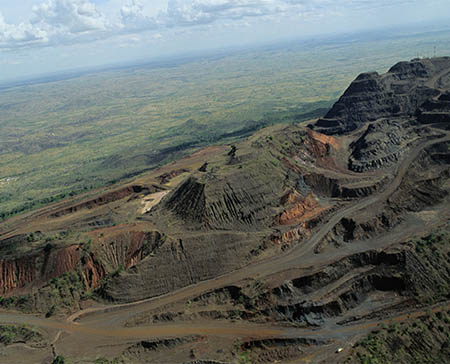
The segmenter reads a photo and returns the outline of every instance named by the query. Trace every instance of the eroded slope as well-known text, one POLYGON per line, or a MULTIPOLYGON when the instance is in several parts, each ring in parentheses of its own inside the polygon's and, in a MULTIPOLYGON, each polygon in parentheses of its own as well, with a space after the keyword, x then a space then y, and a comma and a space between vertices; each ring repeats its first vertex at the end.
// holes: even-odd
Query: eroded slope
POLYGON ((398 63, 385 76, 371 73, 359 76, 327 115, 310 128, 303 124, 265 128, 239 144, 211 147, 137 178, 125 186, 112 186, 109 190, 63 201, 0 224, 2 274, 0 280, 3 307, 40 312, 47 316, 92 307, 69 318, 80 322, 63 326, 71 335, 58 340, 58 346, 68 353, 76 352, 70 338, 86 348, 79 359, 88 362, 100 347, 110 347, 113 341, 121 343, 106 356, 134 362, 155 362, 169 356, 176 362, 208 363, 269 362, 276 360, 344 361, 346 355, 335 356, 342 345, 348 354, 353 344, 379 321, 402 316, 405 310, 421 312, 429 305, 449 301, 448 230, 450 191, 450 134, 448 130, 449 57, 398 63), (86 344, 85 333, 90 332, 98 341, 86 344))

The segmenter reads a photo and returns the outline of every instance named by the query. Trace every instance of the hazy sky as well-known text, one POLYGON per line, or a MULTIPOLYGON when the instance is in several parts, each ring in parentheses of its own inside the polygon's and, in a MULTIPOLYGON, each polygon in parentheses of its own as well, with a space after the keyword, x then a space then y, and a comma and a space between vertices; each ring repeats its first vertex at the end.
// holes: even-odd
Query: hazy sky
POLYGON ((355 30, 405 24, 435 19, 450 18, 450 0, 14 0, 0 0, 0 80, 81 67, 151 58, 166 55, 223 47, 275 41, 280 39, 309 36, 318 34, 350 32, 355 30))

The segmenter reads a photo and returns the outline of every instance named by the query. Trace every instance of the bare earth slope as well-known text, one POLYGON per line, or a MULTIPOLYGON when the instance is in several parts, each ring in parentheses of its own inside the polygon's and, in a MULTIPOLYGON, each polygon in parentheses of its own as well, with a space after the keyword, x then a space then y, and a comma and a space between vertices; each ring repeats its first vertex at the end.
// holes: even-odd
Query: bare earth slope
MULTIPOLYGON (((395 332, 383 331, 376 339, 363 337, 380 324, 402 323, 405 328, 428 322, 433 312, 444 320, 449 309, 450 288, 448 255, 450 251, 449 201, 450 183, 450 57, 399 62, 384 75, 360 74, 325 117, 308 125, 275 126, 261 130, 240 144, 211 147, 141 176, 126 186, 118 185, 89 196, 69 199, 3 222, 0 226, 0 257, 1 323, 19 325, 27 323, 39 328, 47 341, 36 347, 5 344, 2 353, 9 363, 50 362, 59 354, 77 363, 92 363, 102 358, 127 363, 299 363, 361 362, 426 360, 427 350, 411 349, 411 340, 404 340, 401 352, 392 349, 395 332), (386 345, 372 347, 377 339, 386 345)), ((446 357, 448 324, 423 333, 429 342, 434 360, 446 357)))

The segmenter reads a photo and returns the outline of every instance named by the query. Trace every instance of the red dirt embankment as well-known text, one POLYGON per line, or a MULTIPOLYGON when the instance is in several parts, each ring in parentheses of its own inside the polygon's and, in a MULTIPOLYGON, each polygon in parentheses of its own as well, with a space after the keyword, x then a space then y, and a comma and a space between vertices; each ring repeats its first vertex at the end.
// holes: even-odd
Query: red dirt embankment
POLYGON ((294 189, 285 194, 281 199, 280 203, 285 206, 290 206, 276 217, 276 225, 286 225, 301 224, 318 216, 330 207, 328 206, 322 206, 314 193, 310 192, 304 197, 294 189))
POLYGON ((46 281, 59 276, 65 273, 73 270, 80 260, 79 245, 72 245, 59 249, 45 248, 41 251, 28 256, 21 257, 16 259, 12 258, 8 259, 0 260, 0 293, 8 295, 14 293, 15 290, 33 286, 34 287, 43 285, 46 281))
POLYGON ((335 137, 323 134, 315 131, 311 129, 307 128, 306 130, 309 137, 314 147, 317 152, 316 155, 319 156, 325 156, 328 148, 331 147, 336 150, 338 150, 341 148, 340 141, 335 137), (326 146, 329 145, 329 147, 326 146))
POLYGON ((335 157, 337 153, 342 150, 342 141, 334 137, 319 133, 308 128, 306 128, 308 138, 306 138, 305 143, 310 155, 311 155, 317 165, 323 168, 334 169, 338 169, 336 162, 335 157))
POLYGON ((307 219, 317 215, 324 209, 320 205, 317 199, 310 193, 304 198, 299 197, 294 205, 290 208, 285 210, 278 216, 277 221, 278 225, 289 225, 295 223, 299 223, 307 219))
POLYGON ((49 245, 45 246, 41 251, 23 257, 0 260, 0 293, 4 295, 12 295, 18 290, 22 292, 30 289, 41 287, 53 278, 59 277, 65 273, 78 270, 83 279, 86 289, 90 289, 98 287, 102 278, 108 273, 122 267, 126 269, 137 264, 163 243, 162 235, 158 232, 129 231, 112 231, 111 233, 100 236, 94 237, 89 248, 83 245, 75 244, 60 248, 53 247, 49 245))

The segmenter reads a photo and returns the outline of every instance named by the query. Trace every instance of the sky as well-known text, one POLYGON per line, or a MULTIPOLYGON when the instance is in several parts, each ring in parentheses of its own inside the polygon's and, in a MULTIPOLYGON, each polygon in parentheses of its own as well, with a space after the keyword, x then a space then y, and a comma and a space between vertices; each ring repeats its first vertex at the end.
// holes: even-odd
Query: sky
POLYGON ((0 0, 0 81, 79 68, 144 60, 229 47, 235 47, 275 42, 279 40, 310 37, 319 35, 347 33, 365 29, 373 29, 450 18, 450 0, 135 0, 0 0))

